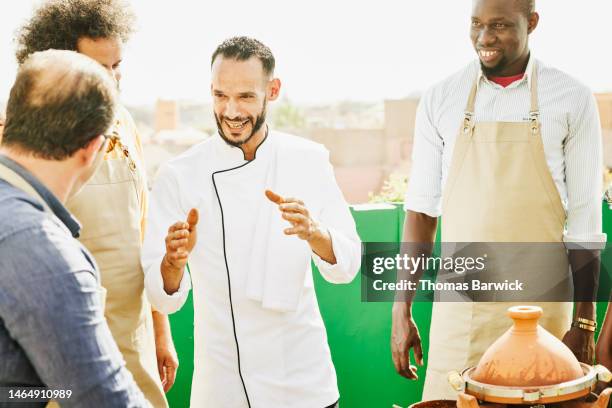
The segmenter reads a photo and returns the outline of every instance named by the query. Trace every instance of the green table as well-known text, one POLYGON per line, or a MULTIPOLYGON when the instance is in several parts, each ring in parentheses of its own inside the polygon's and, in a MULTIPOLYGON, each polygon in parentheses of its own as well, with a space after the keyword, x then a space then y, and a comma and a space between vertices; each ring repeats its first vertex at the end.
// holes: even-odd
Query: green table
MULTIPOLYGON (((337 373, 342 408, 369 408, 390 407, 394 404, 404 407, 420 400, 426 366, 418 369, 419 381, 409 381, 396 374, 390 353, 391 303, 361 303, 360 275, 349 285, 332 285, 325 281, 315 269, 314 277, 319 304, 328 335, 328 339, 337 373)), ((170 316, 174 341, 179 355, 180 365, 176 382, 168 397, 171 407, 176 408, 189 406, 193 365, 193 303, 190 295, 186 305, 177 313, 170 316)), ((372 242, 399 242, 402 238, 403 212, 400 206, 384 205, 353 206, 352 211, 361 240, 372 242)), ((426 362, 432 303, 414 303, 413 314, 421 333, 426 362)), ((612 239, 612 210, 603 204, 604 228, 612 239)), ((600 290, 607 294, 610 290, 609 274, 603 273, 600 290)), ((608 251, 602 258, 603 267, 612 270, 612 251, 608 251)), ((606 306, 604 302, 598 304, 598 319, 601 325, 606 306)))

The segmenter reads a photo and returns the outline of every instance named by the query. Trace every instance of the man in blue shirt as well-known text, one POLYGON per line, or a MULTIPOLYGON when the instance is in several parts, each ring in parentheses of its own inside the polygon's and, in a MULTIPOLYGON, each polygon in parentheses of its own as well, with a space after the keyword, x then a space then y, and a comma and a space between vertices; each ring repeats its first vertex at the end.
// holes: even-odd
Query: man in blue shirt
MULTIPOLYGON (((114 81, 95 61, 71 51, 51 50, 34 54, 21 66, 8 101, 5 127, 0 149, 0 336, 0 387, 47 387, 53 391, 64 391, 61 407, 142 407, 148 404, 127 370, 103 316, 103 295, 95 262, 86 249, 73 237, 78 237, 80 225, 62 205, 85 184, 100 163, 108 144, 105 134, 115 114, 116 93, 114 81)), ((0 407, 15 401, 6 390, 0 396, 0 407)))

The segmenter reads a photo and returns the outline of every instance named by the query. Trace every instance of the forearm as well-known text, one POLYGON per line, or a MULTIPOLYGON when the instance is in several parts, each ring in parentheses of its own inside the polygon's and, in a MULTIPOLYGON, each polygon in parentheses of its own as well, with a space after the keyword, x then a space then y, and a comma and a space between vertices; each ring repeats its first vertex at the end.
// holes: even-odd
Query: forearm
POLYGON ((153 325, 154 329, 156 346, 161 347, 166 346, 172 339, 171 329, 168 316, 162 313, 152 310, 153 325))
MULTIPOLYGON (((425 214, 411 211, 407 211, 404 224, 401 252, 402 257, 416 258, 422 256, 427 257, 431 256, 433 249, 437 227, 438 220, 425 214)), ((404 269, 398 270, 397 277, 397 281, 406 280, 412 282, 418 282, 424 273, 423 267, 415 270, 408 270, 404 269)), ((402 291, 397 294, 396 301, 411 306, 416 291, 402 291)), ((410 313, 410 306, 407 311, 410 313)))
POLYGON ((184 273, 184 268, 177 268, 172 265, 168 261, 165 255, 161 263, 160 269, 162 277, 164 291, 169 295, 171 295, 179 290, 180 284, 182 280, 184 273))
POLYGON ((171 293, 168 293, 165 288, 163 276, 160 270, 163 263, 163 256, 154 261, 152 259, 149 264, 143 266, 145 277, 144 282, 147 297, 153 308, 163 314, 168 315, 174 313, 182 307, 186 300, 191 287, 189 277, 185 272, 181 281, 179 282, 178 289, 171 293))
POLYGON ((312 235, 307 241, 313 252, 326 262, 330 264, 335 265, 337 261, 333 248, 331 236, 326 228, 325 228, 320 225, 318 225, 315 231, 312 235))
POLYGON ((581 249, 579 250, 569 250, 569 259, 571 267, 574 290, 573 298, 575 303, 574 314, 575 318, 583 318, 591 320, 595 320, 596 315, 595 302, 597 295, 600 267, 600 259, 598 250, 591 250, 581 249))
POLYGON ((610 299, 608 303, 607 309, 602 327, 599 336, 598 342, 602 342, 602 344, 612 344, 612 315, 611 317, 612 311, 612 293, 610 299))

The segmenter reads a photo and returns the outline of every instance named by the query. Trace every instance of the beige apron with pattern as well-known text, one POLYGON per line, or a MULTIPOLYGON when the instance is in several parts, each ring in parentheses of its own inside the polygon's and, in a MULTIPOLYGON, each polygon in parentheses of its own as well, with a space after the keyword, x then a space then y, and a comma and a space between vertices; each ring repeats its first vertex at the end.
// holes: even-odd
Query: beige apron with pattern
POLYGON ((137 384, 151 404, 156 408, 168 406, 157 369, 156 350, 151 307, 144 292, 144 276, 140 261, 143 215, 146 197, 146 182, 142 163, 133 147, 138 145, 136 130, 126 110, 120 110, 114 132, 120 138, 111 152, 107 153, 101 166, 84 188, 68 202, 67 207, 83 225, 80 240, 93 255, 100 269, 101 283, 107 289, 105 316, 113 336, 126 362, 127 369, 131 372, 137 384), (134 138, 128 142, 127 138, 134 138))
MULTIPOLYGON (((443 198, 442 242, 556 243, 546 246, 546 266, 545 281, 538 280, 538 276, 526 276, 539 285, 553 284, 566 293, 570 284, 567 253, 562 243, 565 220, 565 211, 546 162, 539 121, 537 90, 537 67, 534 63, 531 81, 531 106, 529 122, 492 122, 474 123, 474 106, 478 82, 474 83, 469 97, 465 116, 455 147, 443 198)), ((447 383, 447 373, 452 370, 460 370, 477 364, 484 351, 511 326, 511 320, 505 317, 507 308, 519 302, 435 302, 433 308, 427 369, 422 400, 441 399, 456 399, 456 394, 447 383)), ((570 327, 572 312, 572 302, 528 302, 543 307, 544 315, 539 323, 560 339, 570 327)), ((509 261, 508 247, 496 254, 493 247, 493 256, 485 264, 494 271, 487 279, 501 278, 514 279, 514 273, 520 274, 520 262, 513 264, 509 261)), ((525 252, 525 245, 516 244, 517 260, 536 261, 540 255, 538 249, 525 252)))

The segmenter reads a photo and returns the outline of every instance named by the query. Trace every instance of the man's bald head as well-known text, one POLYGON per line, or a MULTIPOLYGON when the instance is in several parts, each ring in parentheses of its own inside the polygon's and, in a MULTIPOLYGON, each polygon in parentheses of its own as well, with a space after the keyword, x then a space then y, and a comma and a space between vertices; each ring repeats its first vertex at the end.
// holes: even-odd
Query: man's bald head
POLYGON ((535 0, 513 0, 515 3, 515 5, 528 19, 531 14, 531 13, 535 12, 535 0))
MULTIPOLYGON (((525 17, 529 18, 532 13, 535 12, 535 0, 503 0, 505 1, 512 2, 515 10, 521 12, 525 17)), ((473 0, 473 4, 475 7, 478 3, 484 0, 473 0)))
POLYGON ((95 138, 107 131, 114 117, 116 98, 116 85, 106 71, 92 59, 72 51, 49 50, 32 54, 20 67, 7 104, 5 127, 1 145, 16 149, 40 158, 52 160, 62 160, 68 158, 95 138))

